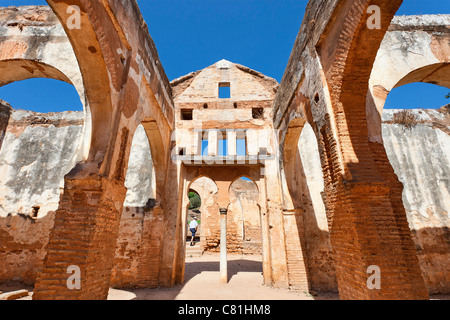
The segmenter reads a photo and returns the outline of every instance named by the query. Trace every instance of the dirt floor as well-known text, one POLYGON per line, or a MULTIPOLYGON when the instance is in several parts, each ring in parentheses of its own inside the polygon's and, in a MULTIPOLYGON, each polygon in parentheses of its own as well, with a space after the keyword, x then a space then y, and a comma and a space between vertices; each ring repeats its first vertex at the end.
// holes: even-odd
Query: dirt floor
MULTIPOLYGON (((185 284, 171 288, 149 289, 125 290, 111 289, 107 300, 335 300, 339 299, 337 293, 319 293, 314 295, 304 292, 272 288, 263 285, 262 266, 262 257, 258 255, 228 255, 228 285, 219 285, 219 254, 205 254, 200 257, 187 258, 185 270, 185 284)), ((30 296, 18 300, 31 300, 32 287, 15 284, 0 285, 0 291, 5 292, 26 289, 30 291, 30 296)), ((430 297, 434 300, 450 300, 450 295, 440 295, 430 297)))
POLYGON ((205 254, 201 257, 186 258, 185 277, 185 283, 170 289, 144 289, 129 291, 111 289, 109 297, 110 300, 135 299, 136 300, 300 300, 327 299, 338 299, 337 294, 327 294, 314 297, 308 293, 278 289, 262 285, 263 280, 262 271, 262 257, 259 255, 228 255, 228 277, 229 281, 227 285, 220 285, 219 280, 219 254, 205 254))

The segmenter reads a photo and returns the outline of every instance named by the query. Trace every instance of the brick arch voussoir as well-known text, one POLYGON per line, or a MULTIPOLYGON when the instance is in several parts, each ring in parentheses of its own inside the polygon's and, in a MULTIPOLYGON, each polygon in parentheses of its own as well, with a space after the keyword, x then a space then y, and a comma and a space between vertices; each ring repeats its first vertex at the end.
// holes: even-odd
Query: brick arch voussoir
POLYGON ((112 94, 112 87, 109 73, 98 36, 98 30, 101 28, 95 17, 94 9, 85 1, 81 0, 47 0, 48 3, 64 28, 75 53, 81 72, 87 100, 91 109, 92 129, 92 136, 89 160, 94 161, 99 154, 106 154, 110 141, 113 129, 112 122, 113 111, 112 94), (80 16, 79 15, 80 29, 72 28, 69 22, 73 17, 74 11, 70 10, 72 8, 79 8, 80 16))

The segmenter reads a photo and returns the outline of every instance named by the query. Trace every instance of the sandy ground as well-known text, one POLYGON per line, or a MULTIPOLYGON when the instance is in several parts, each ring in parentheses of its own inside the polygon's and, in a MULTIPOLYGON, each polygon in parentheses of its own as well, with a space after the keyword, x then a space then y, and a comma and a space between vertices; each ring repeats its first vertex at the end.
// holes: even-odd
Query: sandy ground
POLYGON ((144 289, 129 291, 110 289, 109 300, 116 300, 130 299, 139 300, 300 300, 327 299, 338 298, 336 294, 327 294, 314 297, 307 293, 273 288, 262 285, 263 280, 262 271, 262 256, 236 255, 228 255, 228 276, 229 282, 225 285, 220 285, 219 280, 219 254, 206 254, 201 257, 186 259, 185 276, 185 284, 167 289, 144 289))
MULTIPOLYGON (((309 293, 268 287, 263 285, 262 266, 262 256, 228 255, 228 285, 219 285, 219 254, 206 254, 201 257, 186 259, 185 276, 184 284, 171 288, 149 289, 125 290, 111 289, 107 300, 338 300, 338 293, 320 293, 313 296, 309 293)), ((32 292, 33 288, 15 284, 8 285, 1 285, 0 290, 5 292, 26 289, 32 292)), ((429 297, 434 300, 450 300, 450 295, 440 295, 429 297)), ((31 296, 19 300, 31 300, 31 296)))

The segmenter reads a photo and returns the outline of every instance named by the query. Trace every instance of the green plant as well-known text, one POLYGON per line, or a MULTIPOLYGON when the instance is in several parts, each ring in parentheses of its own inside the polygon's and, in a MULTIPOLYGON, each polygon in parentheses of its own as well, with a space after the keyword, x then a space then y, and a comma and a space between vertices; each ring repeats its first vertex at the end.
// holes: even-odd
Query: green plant
POLYGON ((197 193, 193 192, 189 192, 189 196, 190 204, 189 209, 193 209, 198 208, 201 206, 201 201, 200 197, 197 193))
POLYGON ((445 96, 446 99, 450 99, 450 93, 449 91, 448 95, 445 96))

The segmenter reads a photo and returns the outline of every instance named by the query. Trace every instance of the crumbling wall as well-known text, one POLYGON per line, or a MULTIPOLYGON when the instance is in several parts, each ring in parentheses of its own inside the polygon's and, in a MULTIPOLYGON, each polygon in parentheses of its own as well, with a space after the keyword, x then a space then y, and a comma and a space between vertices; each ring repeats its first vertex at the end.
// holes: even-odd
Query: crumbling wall
POLYGON ((83 112, 70 112, 43 114, 20 110, 14 110, 11 116, 3 143, 3 147, 0 151, 0 171, 2 179, 0 186, 0 216, 5 216, 9 214, 31 214, 34 207, 39 207, 37 218, 45 216, 48 212, 57 210, 59 202, 60 190, 63 186, 63 178, 75 165, 80 145, 80 139, 83 123, 83 112))
POLYGON ((450 293, 450 178, 450 114, 442 108, 442 112, 434 110, 413 110, 420 122, 408 130, 403 125, 387 123, 398 110, 384 110, 383 115, 383 138, 388 157, 399 179, 404 184, 403 203, 407 212, 408 221, 416 248, 423 277, 430 293, 450 293))
MULTIPOLYGON (((229 194, 230 204, 228 208, 227 219, 227 252, 230 254, 262 254, 260 207, 258 206, 259 192, 256 186, 253 182, 242 179, 237 179, 230 187, 229 194)), ((201 214, 201 222, 199 226, 200 246, 207 252, 220 252, 220 218, 218 206, 215 202, 215 196, 217 193, 217 187, 213 181, 206 177, 201 177, 193 182, 189 187, 200 195, 202 203, 200 208, 201 214)))
POLYGON ((228 229, 230 230, 227 242, 228 251, 232 253, 247 254, 262 254, 261 224, 260 209, 258 205, 259 195, 258 189, 253 182, 242 179, 238 179, 231 185, 229 194, 230 202, 228 213, 228 229))
POLYGON ((112 273, 111 285, 116 288, 138 287, 149 288, 153 288, 159 286, 159 281, 158 277, 160 256, 164 222, 161 212, 150 205, 142 207, 124 207, 120 224, 119 234, 112 273))
POLYGON ((297 175, 304 175, 304 177, 299 177, 298 180, 306 182, 306 185, 302 184, 300 185, 303 215, 303 222, 305 237, 309 282, 314 291, 334 291, 337 289, 336 274, 332 253, 332 249, 329 237, 329 228, 327 222, 326 212, 322 196, 324 188, 324 182, 317 141, 313 130, 309 124, 306 124, 303 129, 298 144, 298 154, 296 168, 303 168, 302 172, 296 172, 297 175))
POLYGON ((83 112, 70 112, 47 114, 42 114, 18 110, 12 110, 0 155, 0 283, 9 280, 18 280, 32 285, 42 269, 42 263, 45 256, 44 248, 48 241, 50 231, 53 226, 54 212, 58 207, 59 199, 64 176, 71 170, 75 163, 76 154, 79 147, 83 121, 83 112))
MULTIPOLYGON (((64 174, 69 170, 82 130, 82 113, 66 113, 45 115, 13 110, 0 155, 0 183, 2 211, 0 221, 0 282, 16 279, 32 284, 41 269, 49 232, 53 225, 54 211, 58 203, 60 188, 64 174), (41 204, 37 220, 30 217, 31 206, 41 204), (33 181, 43 186, 30 187, 33 181), (10 191, 15 185, 17 193, 10 191), (50 176, 45 170, 51 171, 50 176)), ((415 111, 423 121, 410 130, 396 124, 388 123, 394 111, 385 110, 383 129, 383 138, 389 158, 397 175, 404 185, 403 199, 423 274, 430 293, 449 293, 449 273, 450 249, 449 232, 449 193, 450 149, 448 115, 435 111, 415 111)), ((163 220, 154 201, 154 177, 148 140, 143 130, 137 129, 133 143, 127 177, 128 192, 122 217, 112 280, 113 286, 122 287, 139 282, 139 275, 152 274, 139 285, 155 286, 157 273, 163 220)), ((321 194, 323 190, 323 176, 318 154, 317 142, 311 128, 307 125, 303 130, 299 143, 300 156, 308 187, 303 191, 307 204, 303 217, 307 248, 309 275, 313 290, 336 290, 337 286, 325 212, 321 194)), ((246 207, 251 207, 256 203, 253 196, 240 197, 242 187, 238 188, 234 196, 246 207)), ((201 206, 211 207, 214 217, 218 218, 218 208, 213 201, 205 201, 201 206)), ((218 241, 220 235, 213 232, 210 236, 218 241)), ((234 233, 242 238, 242 234, 237 227, 234 233)))
POLYGON ((9 121, 10 115, 12 109, 10 105, 4 101, 0 99, 0 149, 1 149, 3 142, 4 137, 6 133, 7 126, 9 121))
MULTIPOLYGON (((403 202, 425 282, 431 294, 450 293, 450 222, 449 218, 450 206, 450 121, 448 111, 442 108, 442 112, 434 110, 412 110, 420 122, 410 129, 399 124, 391 123, 392 115, 399 110, 384 110, 382 131, 384 143, 389 160, 397 176, 404 186, 403 202)), ((309 126, 305 126, 299 141, 299 149, 308 185, 310 208, 306 210, 304 217, 308 257, 309 272, 313 290, 330 290, 337 288, 331 247, 323 202, 321 196, 323 189, 323 177, 315 137, 309 126)))
POLYGON ((46 252, 44 248, 48 242, 50 230, 53 226, 55 213, 50 211, 46 216, 38 219, 34 219, 27 215, 19 214, 9 214, 8 216, 0 218, 0 284, 5 282, 16 281, 29 285, 33 285, 42 270, 42 265, 46 252))
POLYGON ((161 238, 163 234, 163 216, 156 206, 155 193, 155 175, 148 137, 143 127, 139 126, 134 136, 125 184, 128 190, 120 223, 119 232, 111 281, 111 285, 118 288, 131 287, 158 287, 159 258, 161 249, 161 238))

